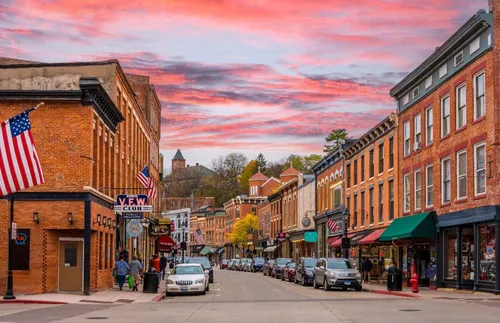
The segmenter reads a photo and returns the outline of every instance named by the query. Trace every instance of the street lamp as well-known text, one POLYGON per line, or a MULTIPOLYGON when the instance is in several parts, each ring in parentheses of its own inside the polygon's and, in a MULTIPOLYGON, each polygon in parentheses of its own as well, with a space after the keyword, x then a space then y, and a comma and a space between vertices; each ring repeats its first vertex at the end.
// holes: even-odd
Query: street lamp
POLYGON ((350 245, 349 241, 347 237, 348 233, 348 228, 350 216, 349 210, 345 207, 342 216, 344 224, 343 233, 344 237, 342 245, 343 251, 343 257, 346 259, 350 258, 349 257, 349 249, 350 245))

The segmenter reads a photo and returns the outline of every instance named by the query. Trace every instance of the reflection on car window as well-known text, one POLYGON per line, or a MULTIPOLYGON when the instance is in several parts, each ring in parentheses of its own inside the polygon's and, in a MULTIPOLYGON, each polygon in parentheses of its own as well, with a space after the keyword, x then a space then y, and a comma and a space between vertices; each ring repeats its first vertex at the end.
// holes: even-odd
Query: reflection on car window
POLYGON ((208 259, 206 258, 190 258, 187 263, 191 263, 200 264, 204 267, 207 268, 211 267, 211 265, 208 259))
POLYGON ((330 260, 329 262, 328 260, 327 267, 329 269, 352 269, 353 267, 351 263, 347 261, 343 260, 330 260))
POLYGON ((295 268, 296 264, 297 263, 292 262, 290 263, 288 263, 287 266, 291 268, 295 268))
POLYGON ((255 258, 254 260, 256 264, 262 264, 264 263, 264 259, 262 258, 255 258))
POLYGON ((288 258, 278 258, 277 260, 277 264, 281 266, 281 265, 285 265, 292 260, 288 258))
POLYGON ((304 266, 307 267, 311 267, 311 268, 315 267, 317 260, 313 258, 311 259, 304 259, 304 266))
POLYGON ((203 274, 202 268, 199 266, 177 266, 179 267, 175 267, 172 272, 172 275, 186 275, 203 274))

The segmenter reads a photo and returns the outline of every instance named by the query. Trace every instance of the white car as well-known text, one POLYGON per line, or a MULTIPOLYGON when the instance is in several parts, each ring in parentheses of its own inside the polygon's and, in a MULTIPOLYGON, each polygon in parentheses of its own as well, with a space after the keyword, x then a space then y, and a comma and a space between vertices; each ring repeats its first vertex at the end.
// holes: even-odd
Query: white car
POLYGON ((204 270, 202 265, 193 263, 176 265, 166 279, 166 296, 177 293, 200 293, 204 295, 209 291, 209 272, 204 270))

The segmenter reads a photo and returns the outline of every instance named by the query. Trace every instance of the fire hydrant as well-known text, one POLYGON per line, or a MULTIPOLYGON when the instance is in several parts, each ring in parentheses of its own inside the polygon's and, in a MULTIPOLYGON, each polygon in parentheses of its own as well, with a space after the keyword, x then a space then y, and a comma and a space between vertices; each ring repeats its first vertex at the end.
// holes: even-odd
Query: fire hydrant
POLYGON ((414 293, 418 293, 419 292, 418 283, 418 277, 416 271, 415 263, 413 259, 412 261, 411 266, 411 276, 410 283, 412 288, 412 292, 414 293))

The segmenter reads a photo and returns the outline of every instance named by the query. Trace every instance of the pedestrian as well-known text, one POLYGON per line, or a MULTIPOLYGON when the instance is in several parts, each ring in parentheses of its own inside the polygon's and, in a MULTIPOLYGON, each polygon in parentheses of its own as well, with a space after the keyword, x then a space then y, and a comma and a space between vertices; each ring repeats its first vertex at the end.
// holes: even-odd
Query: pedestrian
POLYGON ((140 275, 143 270, 143 267, 136 255, 132 255, 132 260, 130 263, 130 274, 132 275, 133 279, 133 291, 138 291, 137 287, 141 281, 141 277, 140 275))
POLYGON ((154 254, 151 260, 150 261, 150 268, 153 267, 157 273, 159 273, 161 272, 160 263, 160 258, 159 260, 158 255, 154 254))
POLYGON ((165 278, 166 269, 167 265, 167 258, 166 258, 164 253, 163 253, 160 259, 160 269, 162 277, 162 280, 166 279, 165 278))
POLYGON ((363 278, 365 282, 370 282, 371 277, 370 272, 372 268, 372 264, 370 260, 367 258, 363 257, 362 266, 363 278))
POLYGON ((120 291, 122 291, 123 285, 124 285, 126 280, 126 276, 130 269, 129 265, 124 260, 124 259, 123 255, 119 255, 119 259, 115 264, 117 277, 120 291))

